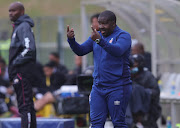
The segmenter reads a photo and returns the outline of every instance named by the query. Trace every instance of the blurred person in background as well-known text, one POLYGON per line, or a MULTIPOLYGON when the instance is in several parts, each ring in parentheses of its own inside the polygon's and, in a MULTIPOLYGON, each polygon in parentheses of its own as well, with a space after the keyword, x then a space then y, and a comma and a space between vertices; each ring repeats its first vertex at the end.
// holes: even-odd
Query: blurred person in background
POLYGON ((149 111, 150 107, 151 98, 151 94, 149 93, 148 88, 144 88, 144 87, 140 85, 135 82, 133 82, 132 85, 133 89, 130 101, 129 100, 129 104, 126 113, 126 117, 129 128, 143 128, 143 126, 145 115, 147 115, 149 111))
POLYGON ((74 58, 75 68, 71 71, 69 71, 69 74, 73 74, 78 75, 82 73, 82 57, 80 56, 75 55, 74 58))
POLYGON ((37 99, 34 103, 34 107, 36 111, 41 111, 39 110, 43 109, 44 106, 48 104, 55 103, 56 101, 56 99, 53 93, 49 91, 47 92, 43 95, 39 94, 42 95, 38 98, 37 99))
POLYGON ((75 67, 74 70, 70 71, 69 72, 67 76, 67 80, 65 84, 68 85, 76 85, 77 83, 77 76, 81 74, 82 72, 82 57, 75 55, 74 58, 75 67))
POLYGON ((0 68, 0 73, 2 77, 5 81, 9 82, 8 68, 6 65, 6 63, 4 59, 0 59, 0 64, 1 70, 0 68))
POLYGON ((99 27, 98 18, 100 14, 98 13, 96 14, 95 14, 92 16, 91 16, 90 20, 92 27, 98 31, 99 31, 99 27))
POLYGON ((45 80, 46 86, 43 92, 41 92, 42 90, 39 92, 37 93, 41 93, 45 95, 43 96, 36 101, 35 102, 35 110, 38 111, 42 109, 46 104, 50 103, 54 103, 56 100, 53 94, 54 92, 55 91, 59 89, 65 82, 66 80, 66 76, 60 72, 58 71, 54 71, 54 68, 56 68, 56 64, 52 61, 44 65, 43 69, 45 76, 45 80))
POLYGON ((144 45, 142 43, 138 42, 136 43, 133 45, 132 44, 131 53, 132 55, 136 54, 140 54, 144 56, 144 67, 148 69, 150 72, 151 70, 151 53, 145 51, 144 49, 144 45))
POLYGON ((48 62, 50 63, 45 64, 43 68, 44 74, 45 74, 46 86, 48 87, 48 91, 55 91, 55 90, 60 88, 62 84, 63 85, 65 83, 66 79, 64 74, 58 71, 54 71, 54 69, 56 66, 57 65, 53 62, 48 62))
POLYGON ((90 109, 91 127, 94 128, 103 128, 109 112, 114 126, 115 127, 119 127, 127 128, 127 124, 125 122, 125 114, 128 103, 131 93, 132 89, 130 77, 129 57, 130 53, 131 45, 131 37, 129 33, 119 28, 116 24, 116 17, 114 13, 108 10, 106 10, 100 14, 98 18, 99 26, 99 31, 98 31, 92 27, 92 33, 90 37, 83 43, 81 45, 76 42, 73 28, 70 29, 67 25, 67 39, 71 48, 76 55, 81 56, 88 54, 88 53, 93 52, 94 58, 94 74, 93 72, 94 81, 92 89, 89 100, 90 105, 90 109))
POLYGON ((19 115, 17 108, 14 106, 13 101, 14 103, 13 98, 14 91, 13 89, 10 85, 10 83, 8 77, 7 75, 6 77, 7 69, 6 64, 4 59, 2 58, 0 61, 0 116, 7 117, 12 116, 11 113, 7 113, 5 112, 10 112, 8 111, 12 112, 13 116, 19 116, 19 115))
POLYGON ((1 56, 5 59, 6 62, 8 62, 8 56, 9 56, 8 52, 10 45, 11 41, 9 37, 9 34, 7 30, 4 30, 0 32, 0 52, 1 56))
POLYGON ((67 70, 66 66, 62 65, 60 61, 60 57, 58 53, 57 52, 53 52, 49 54, 49 61, 51 61, 55 63, 56 65, 56 69, 54 70, 58 70, 56 71, 63 73, 61 74, 67 75, 68 73, 68 68, 67 70))
POLYGON ((21 128, 36 128, 36 117, 35 113, 33 99, 32 84, 33 78, 32 80, 33 75, 34 67, 36 60, 36 49, 34 35, 32 29, 33 26, 34 28, 34 23, 32 19, 27 15, 25 13, 25 9, 23 4, 19 2, 15 2, 9 5, 9 17, 12 22, 13 30, 11 39, 11 43, 9 51, 9 67, 8 69, 10 81, 13 82, 13 86, 16 93, 17 100, 18 102, 18 106, 19 112, 21 116, 21 128))
MULTIPOLYGON (((131 69, 131 76, 133 83, 135 83, 145 88, 146 94, 151 95, 150 96, 150 104, 149 107, 143 109, 148 109, 144 111, 144 112, 148 110, 149 108, 149 110, 146 116, 146 121, 143 122, 143 125, 148 128, 156 128, 158 127, 156 123, 157 119, 160 117, 161 113, 161 108, 159 104, 160 94, 159 86, 158 85, 157 81, 153 75, 150 71, 144 70, 144 59, 143 55, 139 54, 135 54, 131 56, 130 55, 131 69)), ((143 116, 145 115, 140 115, 140 117, 136 117, 139 118, 141 117, 141 121, 143 116)), ((147 103, 148 101, 149 98, 147 98, 147 103)), ((145 104, 144 102, 144 104, 143 107, 145 104)), ((136 102, 135 100, 134 102, 136 102)), ((147 104, 146 106, 148 106, 147 104)), ((148 97, 147 95, 146 96, 148 97)))
POLYGON ((33 81, 32 85, 33 83, 33 87, 42 88, 46 87, 45 86, 45 82, 44 77, 45 77, 43 69, 43 65, 38 61, 37 60, 34 67, 35 71, 33 72, 34 78, 33 76, 34 81, 33 79, 34 83, 33 81))
POLYGON ((9 81, 5 80, 4 77, 6 69, 5 62, 2 58, 0 61, 0 115, 6 113, 4 112, 8 112, 8 105, 6 105, 10 102, 7 103, 6 101, 8 100, 8 101, 10 100, 9 97, 13 92, 13 90, 14 89, 10 88, 10 84, 9 81), (8 94, 8 98, 7 96, 8 94))
POLYGON ((78 74, 77 75, 82 73, 82 57, 80 56, 75 55, 75 69, 73 70, 74 74, 78 74))
POLYGON ((38 61, 36 61, 35 68, 35 70, 37 71, 33 72, 33 76, 34 75, 32 84, 33 86, 33 93, 35 97, 37 94, 37 93, 41 93, 42 96, 45 92, 46 93, 47 88, 46 87, 45 74, 44 76, 43 65, 38 61))
MULTIPOLYGON (((57 96, 58 98, 61 92, 58 91, 60 90, 54 90, 53 92, 51 91, 46 92, 41 98, 36 101, 35 102, 35 110, 37 111, 41 110, 44 106, 50 103, 55 103, 57 100, 57 96)), ((92 76, 94 68, 93 66, 89 66, 89 68, 88 66, 82 74, 92 76)))

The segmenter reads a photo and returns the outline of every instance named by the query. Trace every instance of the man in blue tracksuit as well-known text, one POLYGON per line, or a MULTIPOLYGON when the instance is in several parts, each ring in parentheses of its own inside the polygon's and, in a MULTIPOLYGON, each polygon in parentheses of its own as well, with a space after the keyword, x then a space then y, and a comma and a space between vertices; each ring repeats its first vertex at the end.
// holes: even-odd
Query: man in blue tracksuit
POLYGON ((81 56, 93 51, 94 59, 94 71, 93 75, 94 79, 94 82, 90 96, 90 116, 92 125, 91 128, 103 128, 108 114, 109 113, 111 117, 113 124, 115 128, 127 128, 125 121, 125 115, 126 109, 129 99, 132 90, 130 77, 129 58, 131 46, 131 38, 129 33, 119 28, 116 24, 116 17, 114 13, 110 11, 103 11, 98 18, 99 26, 99 32, 92 28, 93 32, 92 31, 91 37, 89 37, 87 41, 80 45, 75 41, 73 28, 69 29, 69 25, 67 28, 67 33, 68 41, 72 50, 78 55, 81 56))

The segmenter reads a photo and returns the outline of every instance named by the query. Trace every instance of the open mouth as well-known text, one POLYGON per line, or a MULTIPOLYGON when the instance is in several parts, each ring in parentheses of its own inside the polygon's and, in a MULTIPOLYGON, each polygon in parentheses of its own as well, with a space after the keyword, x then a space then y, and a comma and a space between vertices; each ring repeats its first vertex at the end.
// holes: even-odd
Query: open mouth
POLYGON ((101 33, 104 34, 107 32, 105 30, 101 30, 101 33))

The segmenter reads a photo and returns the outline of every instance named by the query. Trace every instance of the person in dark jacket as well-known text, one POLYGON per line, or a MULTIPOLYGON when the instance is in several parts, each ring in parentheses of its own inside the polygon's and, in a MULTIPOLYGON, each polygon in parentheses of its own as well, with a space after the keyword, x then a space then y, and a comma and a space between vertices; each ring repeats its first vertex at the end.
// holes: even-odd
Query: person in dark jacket
POLYGON ((49 61, 51 61, 55 63, 56 65, 56 69, 54 70, 58 70, 56 71, 63 73, 61 74, 67 75, 68 73, 68 68, 67 70, 66 66, 62 65, 60 62, 60 57, 58 53, 57 52, 53 52, 49 54, 49 61))
POLYGON ((6 63, 4 59, 0 59, 0 64, 1 70, 0 71, 0 75, 2 75, 2 77, 4 80, 9 82, 8 67, 7 69, 6 63))
POLYGON ((5 101, 7 95, 10 95, 10 92, 13 93, 13 91, 9 86, 9 82, 4 80, 3 77, 3 73, 2 73, 4 69, 1 68, 5 68, 0 66, 0 114, 2 114, 8 111, 8 106, 6 102, 5 101))
POLYGON ((132 126, 138 127, 143 126, 143 122, 145 117, 145 115, 147 115, 149 111, 151 100, 151 96, 147 88, 145 88, 142 86, 134 82, 132 84, 133 89, 130 101, 129 100, 129 104, 126 112, 126 122, 128 123, 129 127, 130 128, 132 128, 132 126))
POLYGON ((46 64, 43 69, 44 71, 46 82, 46 86, 48 87, 48 91, 51 91, 52 92, 60 88, 62 84, 63 85, 65 83, 66 79, 64 74, 58 71, 54 71, 54 68, 55 66, 53 62, 50 62, 46 64))
POLYGON ((75 40, 75 36, 73 28, 69 29, 69 26, 67 26, 67 36, 69 44, 74 53, 78 55, 78 56, 82 56, 87 54, 93 51, 94 59, 94 71, 93 76, 94 80, 92 90, 90 96, 90 116, 91 120, 92 128, 103 128, 108 114, 109 113, 111 117, 114 127, 119 127, 127 128, 127 124, 125 122, 125 114, 129 99, 131 94, 132 88, 132 82, 130 76, 129 58, 131 46, 131 37, 129 33, 119 28, 116 24, 116 17, 114 13, 110 11, 106 10, 100 14, 98 18, 99 26, 99 31, 98 31, 92 27, 92 33, 90 37, 82 45, 78 44, 75 40))
POLYGON ((76 85, 77 84, 77 80, 78 74, 79 76, 82 72, 82 57, 76 55, 74 61, 75 59, 75 66, 74 70, 70 71, 69 72, 67 76, 67 80, 65 84, 68 85, 76 85))
POLYGON ((146 108, 149 109, 147 117, 147 120, 144 125, 145 126, 148 128, 156 128, 158 127, 156 123, 156 122, 159 117, 161 113, 161 108, 159 104, 160 92, 159 87, 157 81, 153 75, 150 71, 144 70, 144 57, 140 54, 135 54, 130 57, 131 67, 132 81, 144 87, 146 92, 151 96, 150 108, 146 108))
POLYGON ((140 54, 144 56, 144 67, 148 69, 150 72, 151 70, 151 53, 148 52, 144 50, 144 45, 142 43, 138 42, 139 43, 134 44, 131 49, 132 50, 131 53, 132 55, 136 54, 140 54))
POLYGON ((8 68, 10 80, 13 84, 17 97, 19 112, 21 116, 21 128, 36 128, 36 118, 33 101, 32 88, 32 83, 31 85, 32 80, 31 78, 33 77, 32 72, 35 72, 34 67, 36 59, 36 52, 35 41, 32 28, 34 26, 34 22, 33 21, 28 15, 24 14, 25 10, 23 4, 19 2, 15 2, 10 5, 9 10, 9 17, 13 24, 13 31, 11 39, 11 43, 9 51, 9 68, 8 68))
POLYGON ((54 71, 55 66, 57 66, 52 62, 50 62, 46 64, 43 69, 44 70, 46 85, 46 89, 44 90, 42 90, 38 93, 43 93, 44 95, 40 100, 39 98, 36 102, 35 100, 35 110, 38 111, 43 108, 46 104, 53 103, 57 100, 56 99, 54 95, 54 92, 57 90, 65 83, 66 79, 65 75, 60 72, 56 71, 54 71))

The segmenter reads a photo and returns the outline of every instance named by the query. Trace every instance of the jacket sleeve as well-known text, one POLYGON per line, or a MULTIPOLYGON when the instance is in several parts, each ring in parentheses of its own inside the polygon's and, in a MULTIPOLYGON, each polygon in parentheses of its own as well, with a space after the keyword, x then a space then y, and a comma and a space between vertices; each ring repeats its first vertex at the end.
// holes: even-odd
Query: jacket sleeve
POLYGON ((70 39, 68 39, 68 41, 72 50, 73 50, 73 52, 79 56, 82 56, 87 54, 93 51, 93 44, 94 42, 89 36, 88 40, 87 40, 82 44, 81 45, 76 42, 75 39, 76 38, 70 39))
POLYGON ((18 31, 18 36, 19 40, 21 43, 23 49, 15 59, 13 62, 13 63, 15 66, 20 65, 21 65, 30 61, 31 60, 35 59, 36 57, 36 50, 34 37, 31 27, 30 28, 29 24, 25 23, 21 26, 23 27, 18 31))
POLYGON ((131 38, 130 34, 126 33, 122 33, 118 38, 115 44, 109 43, 104 39, 102 37, 101 40, 99 44, 104 50, 113 56, 117 57, 121 57, 131 46, 131 38))

